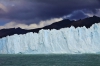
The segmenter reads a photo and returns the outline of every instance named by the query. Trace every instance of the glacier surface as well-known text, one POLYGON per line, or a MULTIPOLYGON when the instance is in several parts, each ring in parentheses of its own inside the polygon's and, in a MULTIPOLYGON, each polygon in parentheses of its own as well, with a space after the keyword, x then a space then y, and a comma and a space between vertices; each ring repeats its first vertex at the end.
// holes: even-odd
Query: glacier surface
POLYGON ((51 29, 53 30, 40 30, 39 33, 33 33, 31 32, 26 34, 20 35, 14 34, 16 35, 10 36, 5 37, 1 39, 0 40, 0 54, 16 54, 20 53, 27 54, 52 54, 50 53, 59 54, 73 54, 90 53, 100 53, 100 24, 95 24, 93 25, 89 28, 87 29, 86 27, 82 27, 74 28, 73 26, 69 28, 63 28, 59 30, 51 29))

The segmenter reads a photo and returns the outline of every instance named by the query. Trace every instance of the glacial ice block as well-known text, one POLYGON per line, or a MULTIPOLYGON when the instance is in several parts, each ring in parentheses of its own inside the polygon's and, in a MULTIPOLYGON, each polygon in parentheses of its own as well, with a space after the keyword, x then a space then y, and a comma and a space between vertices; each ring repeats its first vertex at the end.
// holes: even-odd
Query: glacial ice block
POLYGON ((32 32, 25 34, 21 35, 23 34, 17 35, 17 34, 10 36, 5 37, 1 39, 0 40, 0 54, 16 54, 20 53, 27 54, 53 54, 51 53, 56 54, 72 54, 89 53, 100 53, 100 24, 95 24, 93 25, 89 28, 87 29, 86 27, 82 27, 74 28, 73 26, 69 28, 63 28, 59 30, 51 29, 53 30, 43 30, 43 29, 38 32, 40 33, 32 33, 32 32))

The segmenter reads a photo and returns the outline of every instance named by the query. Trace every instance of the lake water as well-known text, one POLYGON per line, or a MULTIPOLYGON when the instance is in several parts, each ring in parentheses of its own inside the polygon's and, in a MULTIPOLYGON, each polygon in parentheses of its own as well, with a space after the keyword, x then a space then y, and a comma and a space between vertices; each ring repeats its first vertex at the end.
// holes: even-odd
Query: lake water
POLYGON ((100 55, 98 54, 78 54, 80 55, 76 54, 72 55, 73 54, 66 54, 52 55, 54 54, 50 55, 49 54, 47 55, 22 55, 18 54, 20 55, 0 55, 0 66, 100 66, 100 55))

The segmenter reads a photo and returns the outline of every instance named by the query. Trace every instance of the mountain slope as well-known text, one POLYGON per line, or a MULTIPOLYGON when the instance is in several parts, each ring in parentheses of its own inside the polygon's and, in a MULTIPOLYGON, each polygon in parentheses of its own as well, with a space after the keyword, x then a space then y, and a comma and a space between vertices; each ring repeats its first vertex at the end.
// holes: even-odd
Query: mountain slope
POLYGON ((17 29, 13 28, 9 29, 4 29, 0 30, 0 38, 5 37, 8 35, 21 34, 25 34, 29 32, 34 32, 38 33, 40 31, 38 30, 45 29, 57 29, 57 30, 62 28, 74 26, 75 27, 79 27, 86 26, 88 28, 94 24, 95 23, 99 23, 100 21, 100 17, 93 16, 93 17, 86 18, 81 20, 73 21, 75 20, 71 21, 69 19, 65 19, 63 20, 52 24, 44 27, 42 28, 35 29, 29 30, 22 29, 20 28, 15 28, 17 29))

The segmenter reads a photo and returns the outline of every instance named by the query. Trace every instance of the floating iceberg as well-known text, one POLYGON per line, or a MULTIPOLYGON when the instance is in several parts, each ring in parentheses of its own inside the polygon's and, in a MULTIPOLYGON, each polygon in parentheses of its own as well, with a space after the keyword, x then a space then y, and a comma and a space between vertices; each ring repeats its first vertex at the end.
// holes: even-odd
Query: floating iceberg
POLYGON ((89 28, 87 29, 86 27, 82 27, 74 28, 73 26, 69 28, 63 28, 59 30, 51 29, 53 30, 40 30, 39 33, 33 33, 31 32, 26 34, 20 35, 14 34, 16 35, 10 36, 5 37, 1 39, 0 40, 0 54, 16 54, 20 53, 27 54, 73 54, 90 53, 99 53, 100 51, 100 24, 95 24, 93 25, 89 28))

